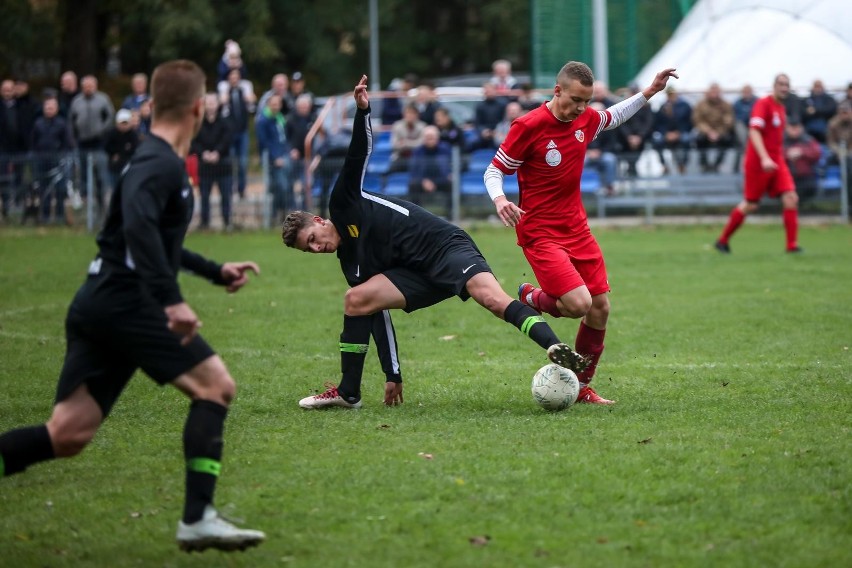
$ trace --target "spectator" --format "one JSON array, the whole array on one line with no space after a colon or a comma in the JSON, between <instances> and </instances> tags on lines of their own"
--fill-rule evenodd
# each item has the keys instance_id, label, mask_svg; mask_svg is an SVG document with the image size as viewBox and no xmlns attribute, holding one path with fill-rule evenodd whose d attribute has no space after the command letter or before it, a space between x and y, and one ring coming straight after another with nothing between
<instances>
[{"instance_id":1,"label":"spectator","mask_svg":"<svg viewBox=\"0 0 852 568\"><path fill-rule=\"evenodd\" d=\"M140 138L144 138L150 131L152 111L151 103L151 99L144 100L136 111L131 111L134 115L135 127L139 134Z\"/></svg>"},{"instance_id":2,"label":"spectator","mask_svg":"<svg viewBox=\"0 0 852 568\"><path fill-rule=\"evenodd\" d=\"M29 132L25 128L26 120L25 111L15 98L14 87L14 81L9 78L0 82L0 185L0 197L2 204L0 211L4 220L8 215L9 209L21 186L23 169L23 156L27 150Z\"/></svg>"},{"instance_id":3,"label":"spectator","mask_svg":"<svg viewBox=\"0 0 852 568\"><path fill-rule=\"evenodd\" d=\"M299 71L297 71L292 74L290 88L290 92L293 100L297 100L300 95L310 95L312 102L315 98L311 92L306 89L305 78L303 74Z\"/></svg>"},{"instance_id":4,"label":"spectator","mask_svg":"<svg viewBox=\"0 0 852 568\"><path fill-rule=\"evenodd\" d=\"M255 96L249 82L243 80L239 69L233 68L227 75L227 87L224 91L222 115L230 120L233 136L230 154L232 162L232 166L236 164L236 187L238 195L241 199L245 196L249 143L248 126L250 113L254 112ZM220 86L220 98L223 92ZM248 90L244 84L249 84Z\"/></svg>"},{"instance_id":5,"label":"spectator","mask_svg":"<svg viewBox=\"0 0 852 568\"><path fill-rule=\"evenodd\" d=\"M606 195L614 195L614 185L617 175L619 145L616 130L603 130L588 144L584 160L584 168L590 167L598 172L601 182L601 191ZM600 100L589 104L592 109L599 111L605 111L607 107ZM629 124L629 120L624 124Z\"/></svg>"},{"instance_id":6,"label":"spectator","mask_svg":"<svg viewBox=\"0 0 852 568\"><path fill-rule=\"evenodd\" d=\"M818 178L817 165L821 159L822 149L819 143L807 133L802 124L790 123L786 129L784 143L784 152L786 161L793 178L800 201L806 200L815 195L818 188Z\"/></svg>"},{"instance_id":7,"label":"spectator","mask_svg":"<svg viewBox=\"0 0 852 568\"><path fill-rule=\"evenodd\" d=\"M269 98L273 95L278 95L281 99L281 111L285 116L291 112L294 107L294 100L290 92L290 84L288 76L283 73L278 73L273 76L271 82L271 88L262 94L258 102L257 108L262 110L266 109ZM255 118L256 123L263 113L258 111Z\"/></svg>"},{"instance_id":8,"label":"spectator","mask_svg":"<svg viewBox=\"0 0 852 568\"><path fill-rule=\"evenodd\" d=\"M225 50L218 64L217 71L218 82L227 82L228 75L232 69L236 69L240 71L240 77L247 78L248 74L247 69L241 57L241 49L239 45L236 41L230 39L225 41Z\"/></svg>"},{"instance_id":9,"label":"spectator","mask_svg":"<svg viewBox=\"0 0 852 568\"><path fill-rule=\"evenodd\" d=\"M291 150L285 128L285 121L289 127L292 121L286 121L282 109L282 98L277 94L269 97L266 107L258 114L261 115L256 127L258 146L261 155L266 157L269 175L269 183L268 192L273 198L273 216L284 214L290 209L295 207L295 203L289 190L288 175L289 157L287 153ZM308 108L312 104L309 97L307 97ZM297 103L297 109L300 104L305 105L303 101Z\"/></svg>"},{"instance_id":10,"label":"spectator","mask_svg":"<svg viewBox=\"0 0 852 568\"><path fill-rule=\"evenodd\" d=\"M20 106L24 122L24 130L29 140L29 134L36 118L42 114L42 104L34 100L29 91L29 84L26 80L15 80L14 89L16 102Z\"/></svg>"},{"instance_id":11,"label":"spectator","mask_svg":"<svg viewBox=\"0 0 852 568\"><path fill-rule=\"evenodd\" d=\"M842 150L841 146L845 143L847 155L852 151L852 100L844 100L838 106L838 112L829 122L827 132L827 143L833 154L835 159L842 154Z\"/></svg>"},{"instance_id":12,"label":"spectator","mask_svg":"<svg viewBox=\"0 0 852 568\"><path fill-rule=\"evenodd\" d=\"M695 129L695 142L700 154L700 162L703 172L717 172L722 161L726 150L734 147L735 142L734 125L735 119L732 105L723 99L721 95L721 89L717 83L712 83L702 100L697 103L693 110L692 119ZM714 151L715 155L712 165L709 161L710 150Z\"/></svg>"},{"instance_id":13,"label":"spectator","mask_svg":"<svg viewBox=\"0 0 852 568\"><path fill-rule=\"evenodd\" d=\"M590 103L601 103L605 109L613 105L617 102L615 98L612 94L606 82L599 80L595 80L593 86L593 94Z\"/></svg>"},{"instance_id":14,"label":"spectator","mask_svg":"<svg viewBox=\"0 0 852 568\"><path fill-rule=\"evenodd\" d=\"M54 222L68 221L65 215L65 198L67 194L67 184L66 169L63 160L67 159L74 148L74 143L69 126L64 118L59 115L59 102L55 95L44 99L41 117L36 119L31 134L30 149L33 154L33 175L40 192L41 208L41 217L44 222L50 222L53 202L55 198L55 209L53 209L53 218Z\"/></svg>"},{"instance_id":15,"label":"spectator","mask_svg":"<svg viewBox=\"0 0 852 568\"><path fill-rule=\"evenodd\" d=\"M315 119L313 111L313 97L307 93L303 93L296 98L294 110L287 117L285 130L290 150L290 176L294 194L300 194L304 186L304 181L306 146L307 136ZM304 197L309 200L309 195Z\"/></svg>"},{"instance_id":16,"label":"spectator","mask_svg":"<svg viewBox=\"0 0 852 568\"><path fill-rule=\"evenodd\" d=\"M498 123L503 119L505 112L506 101L497 96L496 86L490 82L486 82L483 86L483 100L478 103L475 108L474 128L476 129L478 138L471 149L488 148L496 148L494 141L494 130Z\"/></svg>"},{"instance_id":17,"label":"spectator","mask_svg":"<svg viewBox=\"0 0 852 568\"><path fill-rule=\"evenodd\" d=\"M312 159L309 169L314 173L313 181L314 187L319 187L319 200L318 208L320 217L326 217L328 212L329 194L333 184L337 178L338 174L344 163L350 141L351 132L344 129L331 135L321 126L317 131L313 140Z\"/></svg>"},{"instance_id":18,"label":"spectator","mask_svg":"<svg viewBox=\"0 0 852 568\"><path fill-rule=\"evenodd\" d=\"M847 102L851 103L852 105L852 83L849 83L847 86L846 94L845 98L841 99L840 103Z\"/></svg>"},{"instance_id":19,"label":"spectator","mask_svg":"<svg viewBox=\"0 0 852 568\"><path fill-rule=\"evenodd\" d=\"M506 105L504 113L504 118L495 126L493 139L495 145L499 146L504 140L514 120L525 113L519 102L512 101Z\"/></svg>"},{"instance_id":20,"label":"spectator","mask_svg":"<svg viewBox=\"0 0 852 568\"><path fill-rule=\"evenodd\" d=\"M418 87L414 102L419 114L420 120L429 125L434 124L434 115L439 105L436 99L435 92L432 86L427 84L423 84Z\"/></svg>"},{"instance_id":21,"label":"spectator","mask_svg":"<svg viewBox=\"0 0 852 568\"><path fill-rule=\"evenodd\" d=\"M836 164L840 164L840 161L845 154L847 177L847 190L850 200L852 200L852 184L849 180L852 175L852 99L842 101L838 106L838 112L829 122L828 126L827 141L828 145L831 150L830 162Z\"/></svg>"},{"instance_id":22,"label":"spectator","mask_svg":"<svg viewBox=\"0 0 852 568\"><path fill-rule=\"evenodd\" d=\"M222 115L219 99L215 93L208 93L204 99L204 117L199 130L192 142L190 153L198 157L199 188L201 200L200 225L201 229L208 229L210 225L210 198L214 182L218 187L223 227L227 228L231 226L232 170L229 154L232 143L232 133L230 121Z\"/></svg>"},{"instance_id":23,"label":"spectator","mask_svg":"<svg viewBox=\"0 0 852 568\"><path fill-rule=\"evenodd\" d=\"M125 97L120 108L131 110L138 110L143 102L147 101L149 97L147 92L148 82L147 74L142 73L137 73L132 76L131 83L131 93Z\"/></svg>"},{"instance_id":24,"label":"spectator","mask_svg":"<svg viewBox=\"0 0 852 568\"><path fill-rule=\"evenodd\" d=\"M394 92L392 96L387 97L382 100L381 111L381 121L383 126L387 126L392 125L403 118L403 110L409 91L415 87L419 82L419 78L414 74L408 73L401 79L395 79L389 87L390 91Z\"/></svg>"},{"instance_id":25,"label":"spectator","mask_svg":"<svg viewBox=\"0 0 852 568\"><path fill-rule=\"evenodd\" d=\"M391 146L392 150L390 171L408 171L408 161L414 149L421 145L423 141L423 132L426 124L419 119L419 114L415 105L409 104L404 108L403 118L394 123L391 130Z\"/></svg>"},{"instance_id":26,"label":"spectator","mask_svg":"<svg viewBox=\"0 0 852 568\"><path fill-rule=\"evenodd\" d=\"M735 125L734 129L737 140L738 151L735 167L735 171L739 171L741 159L747 145L749 129L749 122L752 110L757 98L754 94L753 88L747 84L742 87L740 96L733 104L735 119Z\"/></svg>"},{"instance_id":27,"label":"spectator","mask_svg":"<svg viewBox=\"0 0 852 568\"><path fill-rule=\"evenodd\" d=\"M512 70L511 63L505 59L497 59L492 64L492 76L488 82L494 86L496 96L500 98L504 106L509 102L518 99L513 96L509 92L518 88L518 82L512 75Z\"/></svg>"},{"instance_id":28,"label":"spectator","mask_svg":"<svg viewBox=\"0 0 852 568\"><path fill-rule=\"evenodd\" d=\"M111 184L114 188L120 175L141 141L138 132L132 123L133 114L129 109L123 108L116 113L115 127L108 131L105 137L104 148L108 158L108 167L111 177Z\"/></svg>"},{"instance_id":29,"label":"spectator","mask_svg":"<svg viewBox=\"0 0 852 568\"><path fill-rule=\"evenodd\" d=\"M664 171L667 175L671 169L665 155L666 150L671 152L675 164L680 173L684 173L688 157L688 151L690 147L690 132L692 128L692 109L688 102L679 96L675 88L669 85L666 89L667 99L657 111L655 117L654 130L652 138L655 147L659 153L664 166Z\"/></svg>"},{"instance_id":30,"label":"spectator","mask_svg":"<svg viewBox=\"0 0 852 568\"><path fill-rule=\"evenodd\" d=\"M803 119L803 100L791 88L791 90L784 102L787 120L788 122L801 123Z\"/></svg>"},{"instance_id":31,"label":"spectator","mask_svg":"<svg viewBox=\"0 0 852 568\"><path fill-rule=\"evenodd\" d=\"M821 80L815 80L812 86L811 95L804 99L802 105L803 121L802 123L806 132L821 144L825 144L827 139L827 130L828 122L837 112L837 103L834 98L825 91L824 85Z\"/></svg>"},{"instance_id":32,"label":"spectator","mask_svg":"<svg viewBox=\"0 0 852 568\"><path fill-rule=\"evenodd\" d=\"M78 79L77 74L70 70L63 73L60 78L60 87L58 96L59 110L60 115L67 119L70 114L70 108L72 100L79 94Z\"/></svg>"},{"instance_id":33,"label":"spectator","mask_svg":"<svg viewBox=\"0 0 852 568\"><path fill-rule=\"evenodd\" d=\"M448 110L444 107L438 107L435 112L435 125L439 130L441 140L447 143L451 146L463 147L465 142L463 130L454 122Z\"/></svg>"},{"instance_id":34,"label":"spectator","mask_svg":"<svg viewBox=\"0 0 852 568\"><path fill-rule=\"evenodd\" d=\"M105 212L104 207L110 191L108 170L106 156L104 152L104 143L107 132L111 128L115 113L112 103L107 95L98 90L98 80L92 75L87 75L81 80L82 90L72 102L70 110L70 122L78 148L83 156L93 160L95 179L93 180L96 200L101 212ZM89 168L84 165L82 169L84 183L88 183L88 174Z\"/></svg>"},{"instance_id":35,"label":"spectator","mask_svg":"<svg viewBox=\"0 0 852 568\"><path fill-rule=\"evenodd\" d=\"M451 150L448 144L440 140L440 131L435 125L426 125L423 130L422 144L413 150L409 164L409 193L411 202L420 206L424 195L430 195L442 194L447 218L452 216L451 165Z\"/></svg>"},{"instance_id":36,"label":"spectator","mask_svg":"<svg viewBox=\"0 0 852 568\"><path fill-rule=\"evenodd\" d=\"M615 131L617 135L622 157L627 165L627 175L634 178L637 174L636 165L647 141L651 138L654 124L654 115L650 105L643 105L631 119L623 124ZM640 89L638 85L634 83L628 87L628 98L639 93Z\"/></svg>"},{"instance_id":37,"label":"spectator","mask_svg":"<svg viewBox=\"0 0 852 568\"><path fill-rule=\"evenodd\" d=\"M517 101L521 106L524 112L528 112L535 109L543 103L544 99L537 94L533 89L531 84L527 82L520 85L519 88L521 93L517 99Z\"/></svg>"}]
</instances>

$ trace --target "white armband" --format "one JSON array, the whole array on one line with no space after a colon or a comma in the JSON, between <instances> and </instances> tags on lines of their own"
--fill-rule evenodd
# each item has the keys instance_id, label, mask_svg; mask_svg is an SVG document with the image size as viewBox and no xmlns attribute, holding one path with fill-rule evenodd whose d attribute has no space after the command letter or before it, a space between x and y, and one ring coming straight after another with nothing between
<instances>
[{"instance_id":1,"label":"white armband","mask_svg":"<svg viewBox=\"0 0 852 568\"><path fill-rule=\"evenodd\" d=\"M622 101L611 106L606 110L612 115L612 120L605 130L609 130L618 127L639 111L647 102L647 100L642 92L640 92Z\"/></svg>"},{"instance_id":2,"label":"white armband","mask_svg":"<svg viewBox=\"0 0 852 568\"><path fill-rule=\"evenodd\" d=\"M499 169L492 164L489 164L485 171L483 178L488 194L492 201L505 194L503 187L505 174Z\"/></svg>"}]
</instances>

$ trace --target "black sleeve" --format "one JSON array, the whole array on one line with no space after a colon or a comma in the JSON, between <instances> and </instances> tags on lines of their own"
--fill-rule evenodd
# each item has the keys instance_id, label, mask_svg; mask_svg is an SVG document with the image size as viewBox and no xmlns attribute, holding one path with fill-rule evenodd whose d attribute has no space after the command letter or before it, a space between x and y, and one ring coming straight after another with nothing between
<instances>
[{"instance_id":1,"label":"black sleeve","mask_svg":"<svg viewBox=\"0 0 852 568\"><path fill-rule=\"evenodd\" d=\"M372 133L370 119L371 108L357 110L354 120L352 136L341 173L332 191L329 203L329 208L345 209L360 198L362 188L361 183L366 163L369 157L371 146L370 137Z\"/></svg>"},{"instance_id":2,"label":"black sleeve","mask_svg":"<svg viewBox=\"0 0 852 568\"><path fill-rule=\"evenodd\" d=\"M207 259L199 254L186 249L182 249L181 254L181 260L180 264L182 269L204 278L218 285L223 285L228 284L222 278L221 271L223 266L209 259Z\"/></svg>"}]
</instances>

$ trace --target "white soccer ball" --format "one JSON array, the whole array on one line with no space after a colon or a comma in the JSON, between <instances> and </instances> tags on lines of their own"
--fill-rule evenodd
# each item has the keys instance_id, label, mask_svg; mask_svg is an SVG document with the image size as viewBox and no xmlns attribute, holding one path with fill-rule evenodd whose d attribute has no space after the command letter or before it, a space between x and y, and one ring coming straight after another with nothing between
<instances>
[{"instance_id":1,"label":"white soccer ball","mask_svg":"<svg viewBox=\"0 0 852 568\"><path fill-rule=\"evenodd\" d=\"M569 407L576 402L580 388L579 382L575 373L570 370L552 363L539 369L535 374L532 380L531 390L534 398L543 408L553 411L559 411Z\"/></svg>"}]
</instances>

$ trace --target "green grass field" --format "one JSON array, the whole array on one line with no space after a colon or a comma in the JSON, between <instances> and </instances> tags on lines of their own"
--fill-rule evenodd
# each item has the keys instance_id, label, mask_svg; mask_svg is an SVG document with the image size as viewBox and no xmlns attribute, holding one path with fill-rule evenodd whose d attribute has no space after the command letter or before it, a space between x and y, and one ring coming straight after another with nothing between
<instances>
[{"instance_id":1,"label":"green grass field","mask_svg":"<svg viewBox=\"0 0 852 568\"><path fill-rule=\"evenodd\" d=\"M246 553L179 553L173 538L182 505L183 476L181 434L188 402L174 389L160 388L141 374L135 378L91 446L78 458L37 465L26 473L0 480L0 565L12 567L213 566L388 567L835 567L852 565L852 231L849 226L808 226L800 230L804 256L785 255L780 224L745 226L731 243L735 254L723 257L709 247L720 227L595 229L608 261L613 306L606 348L595 384L602 395L619 400L613 408L579 405L560 413L546 413L533 402L529 389L532 374L546 361L539 347L471 302L452 300L416 314L395 316L406 382L404 406L388 409L381 404L383 381L373 348L367 358L362 411L305 412L297 408L298 399L339 378L338 342L345 285L334 257L306 255L284 248L277 233L190 236L187 246L219 260L256 259L264 273L234 296L191 276L181 277L185 296L204 321L203 334L222 355L240 385L226 428L225 460L216 503L225 514L268 533L267 543ZM64 350L63 314L96 248L91 234L8 229L0 230L0 431L47 419ZM510 231L480 225L469 229L508 292L531 275ZM577 321L549 319L562 339L573 342Z\"/></svg>"}]
</instances>

